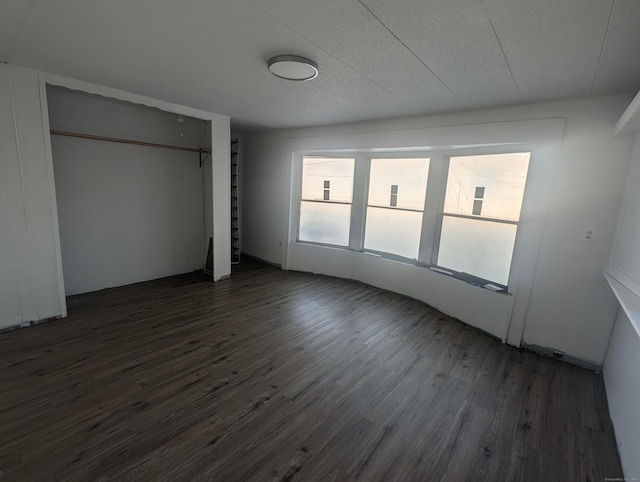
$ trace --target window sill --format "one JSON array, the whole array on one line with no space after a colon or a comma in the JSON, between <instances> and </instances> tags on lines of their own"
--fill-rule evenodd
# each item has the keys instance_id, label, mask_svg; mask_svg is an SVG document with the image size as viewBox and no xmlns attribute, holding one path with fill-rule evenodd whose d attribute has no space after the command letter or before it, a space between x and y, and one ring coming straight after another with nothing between
<instances>
[{"instance_id":1,"label":"window sill","mask_svg":"<svg viewBox=\"0 0 640 482\"><path fill-rule=\"evenodd\" d=\"M604 275L614 294L618 300L623 310L629 319L639 337L640 335L640 298L623 284L610 274L605 271Z\"/></svg>"},{"instance_id":2,"label":"window sill","mask_svg":"<svg viewBox=\"0 0 640 482\"><path fill-rule=\"evenodd\" d=\"M295 243L300 245L347 251L406 265L411 265L420 268L425 268L432 272L448 276L476 287L488 290L495 293L507 296L512 296L507 287L474 276L466 273L461 273L434 265L430 265L419 261L391 254L367 250L355 250L348 247L307 241L296 241Z\"/></svg>"},{"instance_id":3,"label":"window sill","mask_svg":"<svg viewBox=\"0 0 640 482\"><path fill-rule=\"evenodd\" d=\"M508 296L512 295L505 286L494 283L463 272L458 272L444 268L432 265L423 265L433 272L449 276L453 278L484 289L500 294Z\"/></svg>"}]
</instances>

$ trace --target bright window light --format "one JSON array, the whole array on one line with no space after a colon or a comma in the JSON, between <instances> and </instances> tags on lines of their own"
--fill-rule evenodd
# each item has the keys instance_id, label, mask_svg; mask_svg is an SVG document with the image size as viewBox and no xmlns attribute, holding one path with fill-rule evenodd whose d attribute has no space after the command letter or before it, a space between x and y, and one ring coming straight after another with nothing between
<instances>
[{"instance_id":1,"label":"bright window light","mask_svg":"<svg viewBox=\"0 0 640 482\"><path fill-rule=\"evenodd\" d=\"M402 158L384 159L372 158L369 181L369 191L365 230L364 249L388 253L411 259L417 259L419 250L429 166L429 158Z\"/></svg>"},{"instance_id":2,"label":"bright window light","mask_svg":"<svg viewBox=\"0 0 640 482\"><path fill-rule=\"evenodd\" d=\"M518 224L523 200L530 156L529 152L451 157L449 167L440 240L436 265L507 286Z\"/></svg>"},{"instance_id":3,"label":"bright window light","mask_svg":"<svg viewBox=\"0 0 640 482\"><path fill-rule=\"evenodd\" d=\"M298 240L303 241L342 246L347 246L349 242L355 159L351 158L303 157L302 174L302 184Z\"/></svg>"}]
</instances>

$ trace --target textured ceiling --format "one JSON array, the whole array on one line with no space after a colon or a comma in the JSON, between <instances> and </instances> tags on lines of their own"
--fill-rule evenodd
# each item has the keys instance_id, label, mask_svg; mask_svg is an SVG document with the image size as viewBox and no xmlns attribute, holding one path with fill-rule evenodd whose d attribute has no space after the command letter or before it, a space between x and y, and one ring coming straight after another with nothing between
<instances>
[{"instance_id":1,"label":"textured ceiling","mask_svg":"<svg viewBox=\"0 0 640 482\"><path fill-rule=\"evenodd\" d=\"M326 124L614 94L635 94L640 88L640 0L237 0L0 0L0 60L231 116L234 128L241 131ZM268 73L265 61L278 53L308 56L319 64L320 76L313 81L298 83L275 78Z\"/></svg>"}]
</instances>

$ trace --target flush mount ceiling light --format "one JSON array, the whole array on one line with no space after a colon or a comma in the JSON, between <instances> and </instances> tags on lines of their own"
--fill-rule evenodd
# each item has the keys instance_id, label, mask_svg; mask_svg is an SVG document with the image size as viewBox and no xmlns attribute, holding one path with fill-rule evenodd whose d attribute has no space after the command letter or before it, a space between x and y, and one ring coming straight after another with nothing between
<instances>
[{"instance_id":1,"label":"flush mount ceiling light","mask_svg":"<svg viewBox=\"0 0 640 482\"><path fill-rule=\"evenodd\" d=\"M293 55L280 55L270 59L268 62L269 71L275 76L283 79L295 81L305 81L313 79L318 76L318 67L316 63L307 58Z\"/></svg>"}]
</instances>

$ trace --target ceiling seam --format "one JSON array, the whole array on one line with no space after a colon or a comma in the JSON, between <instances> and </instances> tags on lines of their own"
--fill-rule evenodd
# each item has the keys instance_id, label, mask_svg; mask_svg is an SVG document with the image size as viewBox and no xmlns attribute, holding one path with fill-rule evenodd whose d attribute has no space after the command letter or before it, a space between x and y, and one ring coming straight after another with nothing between
<instances>
[{"instance_id":1,"label":"ceiling seam","mask_svg":"<svg viewBox=\"0 0 640 482\"><path fill-rule=\"evenodd\" d=\"M611 25L614 9L616 4L616 0L613 0L612 5L610 10L604 37L598 58L591 85L589 93L589 97L593 96L593 91L603 55Z\"/></svg>"},{"instance_id":2,"label":"ceiling seam","mask_svg":"<svg viewBox=\"0 0 640 482\"><path fill-rule=\"evenodd\" d=\"M500 39L490 16L486 9L483 1L481 0L481 3L497 42L499 46L504 59L513 81L517 91L520 98L522 98L522 94L514 74L507 57Z\"/></svg>"},{"instance_id":3,"label":"ceiling seam","mask_svg":"<svg viewBox=\"0 0 640 482\"><path fill-rule=\"evenodd\" d=\"M380 24L402 45L434 76L453 96L457 103L462 107L464 107L464 105L460 100L452 89L429 67L415 52L392 31L362 0L357 0Z\"/></svg>"},{"instance_id":4,"label":"ceiling seam","mask_svg":"<svg viewBox=\"0 0 640 482\"><path fill-rule=\"evenodd\" d=\"M248 4L249 4L282 25L286 28L303 38L331 57L335 60L348 68L353 70L367 79L380 88L404 105L409 105L385 87L351 65L346 63L325 49L318 45L310 39L285 23L265 10L261 8L250 0L246 0Z\"/></svg>"}]
</instances>

